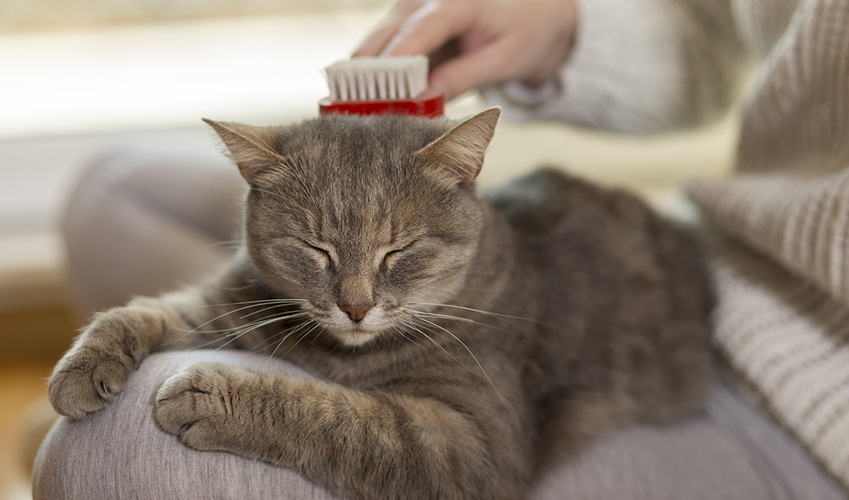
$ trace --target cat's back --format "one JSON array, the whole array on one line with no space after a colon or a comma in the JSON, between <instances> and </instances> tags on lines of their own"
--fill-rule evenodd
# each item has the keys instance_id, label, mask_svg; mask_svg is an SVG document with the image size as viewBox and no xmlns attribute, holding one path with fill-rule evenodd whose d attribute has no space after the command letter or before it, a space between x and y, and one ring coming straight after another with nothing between
<instances>
[{"instance_id":1,"label":"cat's back","mask_svg":"<svg viewBox=\"0 0 849 500\"><path fill-rule=\"evenodd\" d=\"M545 167L486 193L485 197L490 205L505 217L514 229L525 237L538 237L553 239L575 230L574 226L583 222L594 224L596 232L608 230L615 227L621 232L644 227L647 218L653 214L644 203L628 193L602 188L553 168Z\"/></svg>"},{"instance_id":2,"label":"cat's back","mask_svg":"<svg viewBox=\"0 0 849 500\"><path fill-rule=\"evenodd\" d=\"M506 219L518 238L518 264L539 277L538 295L528 299L538 304L542 321L557 325L580 325L569 335L542 336L540 354L564 358L571 353L580 360L582 377L592 387L605 387L610 393L632 394L631 400L654 402L645 406L645 416L667 416L684 413L699 406L707 380L709 317L713 302L706 260L696 234L656 215L642 200L622 191L602 188L553 169L541 169L486 195L489 205ZM567 338L583 338L579 345L565 342ZM634 362L653 369L633 370ZM673 388L669 381L682 382Z\"/></svg>"},{"instance_id":3,"label":"cat's back","mask_svg":"<svg viewBox=\"0 0 849 500\"><path fill-rule=\"evenodd\" d=\"M503 216L524 241L539 241L547 249L558 243L576 244L582 241L593 246L593 251L598 253L600 245L638 250L640 244L650 247L665 247L675 244L668 241L669 237L684 246L699 245L691 233L660 217L640 199L625 191L601 187L553 168L545 167L488 192L484 196L490 206Z\"/></svg>"},{"instance_id":4,"label":"cat's back","mask_svg":"<svg viewBox=\"0 0 849 500\"><path fill-rule=\"evenodd\" d=\"M694 307L701 313L710 309L709 286L703 249L700 241L693 232L659 216L641 200L625 191L600 187L552 168L542 168L484 195L490 206L504 217L518 236L527 258L540 267L576 275L584 274L598 286L642 277L651 282L661 279L669 284L680 283L700 291L694 299L705 303Z\"/></svg>"}]
</instances>

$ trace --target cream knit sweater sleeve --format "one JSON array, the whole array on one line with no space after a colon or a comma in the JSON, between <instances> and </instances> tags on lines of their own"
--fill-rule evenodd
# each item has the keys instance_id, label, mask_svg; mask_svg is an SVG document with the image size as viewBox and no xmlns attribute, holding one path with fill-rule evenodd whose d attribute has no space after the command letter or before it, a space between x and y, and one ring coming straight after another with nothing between
<instances>
[{"instance_id":1,"label":"cream knit sweater sleeve","mask_svg":"<svg viewBox=\"0 0 849 500\"><path fill-rule=\"evenodd\" d=\"M849 304L849 184L849 0L828 0L774 1L738 0L736 7L738 23L756 47L760 46L766 55L755 82L742 103L742 125L737 157L738 175L723 180L692 184L690 195L722 229Z\"/></svg>"},{"instance_id":2,"label":"cream knit sweater sleeve","mask_svg":"<svg viewBox=\"0 0 849 500\"><path fill-rule=\"evenodd\" d=\"M736 34L729 0L577 0L579 23L571 56L547 90L533 92L514 83L484 90L484 97L504 106L505 116L514 119L553 119L586 127L633 133L651 133L699 124L723 112L736 96L743 53Z\"/></svg>"}]
</instances>

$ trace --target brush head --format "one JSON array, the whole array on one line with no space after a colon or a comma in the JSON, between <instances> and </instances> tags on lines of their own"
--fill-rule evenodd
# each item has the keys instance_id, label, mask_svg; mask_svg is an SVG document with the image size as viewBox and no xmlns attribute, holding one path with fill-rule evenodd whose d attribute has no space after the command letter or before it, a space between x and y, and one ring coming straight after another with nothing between
<instances>
[{"instance_id":1,"label":"brush head","mask_svg":"<svg viewBox=\"0 0 849 500\"><path fill-rule=\"evenodd\" d=\"M401 114L418 116L435 117L442 115L444 99L441 93L427 88L428 62L426 56L403 56L397 57L359 58L338 62L326 68L325 73L330 91L330 96L320 101L320 114L345 114L362 115L385 114Z\"/></svg>"}]
</instances>

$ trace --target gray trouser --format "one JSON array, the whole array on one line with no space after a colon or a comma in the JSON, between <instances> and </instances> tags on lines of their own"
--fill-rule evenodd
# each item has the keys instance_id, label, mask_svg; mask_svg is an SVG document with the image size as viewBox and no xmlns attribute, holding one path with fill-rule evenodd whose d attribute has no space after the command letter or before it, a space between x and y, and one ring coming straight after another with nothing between
<instances>
[{"instance_id":1,"label":"gray trouser","mask_svg":"<svg viewBox=\"0 0 849 500\"><path fill-rule=\"evenodd\" d=\"M239 238L240 206L246 187L236 168L222 158L178 150L140 148L103 155L85 170L70 195L62 223L70 281L75 301L84 314L125 303L133 295L153 295L193 281L214 269L228 258L235 242Z\"/></svg>"},{"instance_id":2,"label":"gray trouser","mask_svg":"<svg viewBox=\"0 0 849 500\"><path fill-rule=\"evenodd\" d=\"M71 197L64 224L71 280L79 302L85 312L123 303L132 294L150 294L196 278L225 260L230 252L216 242L233 239L238 232L238 199L243 195L244 185L227 162L174 151L137 150L103 157L87 171ZM544 463L532 490L536 499L828 499L845 498L844 493L813 463L799 446L773 423L717 382L705 415L667 426L635 426L613 433L577 455ZM152 398L162 381L181 367L197 361L216 361L305 375L284 361L233 351L193 351L154 355L143 363L124 391L110 407L76 423L61 419L47 436L36 461L33 490L36 499L284 499L331 498L328 494L292 471L224 453L198 452L182 447L175 438L158 430L152 420Z\"/></svg>"},{"instance_id":3,"label":"gray trouser","mask_svg":"<svg viewBox=\"0 0 849 500\"><path fill-rule=\"evenodd\" d=\"M215 361L306 376L301 370L281 360L246 352L202 350L157 354L147 359L132 377L128 386L109 407L76 423L63 417L52 429L39 452L34 471L34 500L119 500L123 499L244 500L331 499L330 495L294 471L225 453L193 451L179 444L176 438L157 429L152 419L152 398L165 379L183 367L199 361ZM844 498L835 485L814 465L790 438L730 393L726 387L717 382L712 391L710 403L704 415L667 426L634 426L609 435L570 458L570 453L543 465L544 473L534 482L532 499L753 500L827 500Z\"/></svg>"}]
</instances>

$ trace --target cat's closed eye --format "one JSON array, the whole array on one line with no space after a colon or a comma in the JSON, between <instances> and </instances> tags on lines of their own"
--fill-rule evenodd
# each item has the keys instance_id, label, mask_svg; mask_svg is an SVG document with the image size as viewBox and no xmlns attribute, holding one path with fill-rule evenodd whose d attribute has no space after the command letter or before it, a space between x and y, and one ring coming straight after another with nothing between
<instances>
[{"instance_id":1,"label":"cat's closed eye","mask_svg":"<svg viewBox=\"0 0 849 500\"><path fill-rule=\"evenodd\" d=\"M399 248L391 250L384 254L381 265L385 268L391 267L394 263L402 254L404 252L410 249L416 242L415 240Z\"/></svg>"},{"instance_id":2,"label":"cat's closed eye","mask_svg":"<svg viewBox=\"0 0 849 500\"><path fill-rule=\"evenodd\" d=\"M329 250L309 243L303 240L303 245L310 249L310 250L320 261L325 269L330 268L333 264L333 259Z\"/></svg>"}]
</instances>

